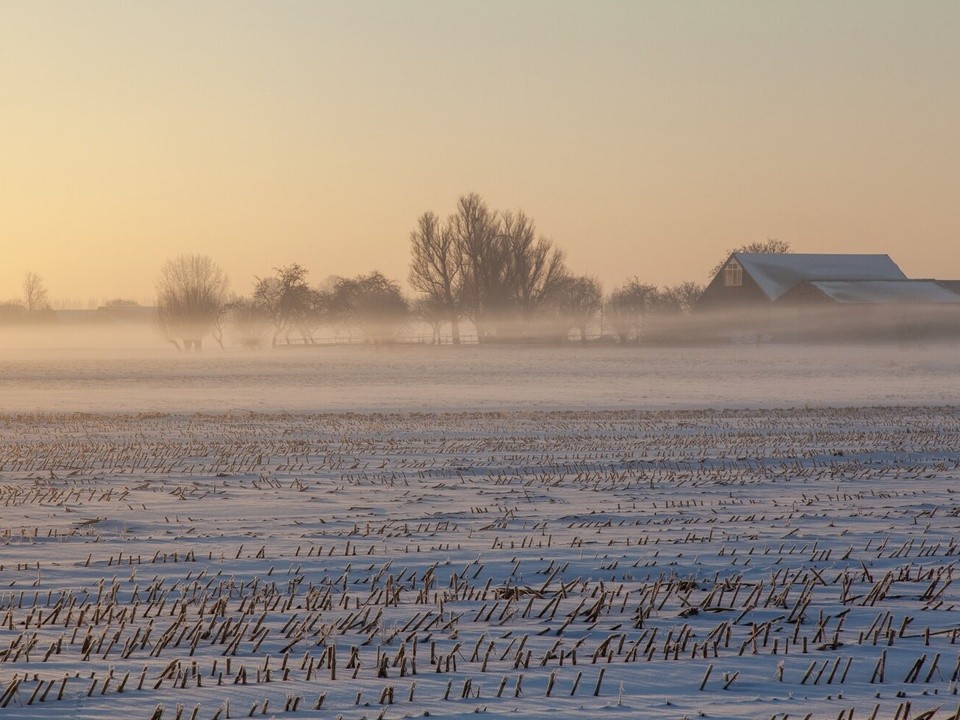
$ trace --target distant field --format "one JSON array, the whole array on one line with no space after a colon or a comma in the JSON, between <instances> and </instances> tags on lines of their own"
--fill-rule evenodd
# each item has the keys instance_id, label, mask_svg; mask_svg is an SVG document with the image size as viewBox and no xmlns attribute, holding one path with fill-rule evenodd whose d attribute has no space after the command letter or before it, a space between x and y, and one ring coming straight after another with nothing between
<instances>
[{"instance_id":1,"label":"distant field","mask_svg":"<svg viewBox=\"0 0 960 720\"><path fill-rule=\"evenodd\" d=\"M707 348L501 346L497 347L342 347L292 348L254 353L208 348L199 356L179 356L171 347L139 350L134 346L83 346L78 338L53 338L44 346L7 347L0 357L0 412L207 412L434 411L562 409L655 409L960 404L960 347L750 345Z\"/></svg>"},{"instance_id":2,"label":"distant field","mask_svg":"<svg viewBox=\"0 0 960 720\"><path fill-rule=\"evenodd\" d=\"M960 590L952 577L960 552L960 412L952 406L878 409L506 412L271 414L7 414L0 417L0 718L313 718L487 717L734 718L951 718L959 708ZM205 390L212 358L132 367L125 379L139 406L138 383ZM267 391L292 397L293 381L318 361L292 354L274 365ZM250 362L228 359L221 388L252 373ZM387 352L353 364L361 380L375 362L403 364L405 356ZM773 375L803 370L782 354L773 358ZM55 382L81 387L95 370L78 363L77 376ZM17 370L51 386L57 370ZM612 353L594 356L600 378L609 359L629 357ZM479 388L492 371L471 359ZM425 380L419 386L428 406L434 388ZM508 382L497 389L498 403L511 394ZM350 373L343 355L333 377ZM637 373L651 372L636 352ZM918 381L903 360L906 382ZM716 372L736 371L732 358Z\"/></svg>"}]
</instances>

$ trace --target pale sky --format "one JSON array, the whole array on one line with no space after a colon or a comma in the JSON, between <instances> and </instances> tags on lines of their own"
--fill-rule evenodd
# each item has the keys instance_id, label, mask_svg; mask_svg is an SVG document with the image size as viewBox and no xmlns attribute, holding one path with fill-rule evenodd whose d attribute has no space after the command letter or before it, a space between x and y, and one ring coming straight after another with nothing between
<instances>
[{"instance_id":1,"label":"pale sky","mask_svg":"<svg viewBox=\"0 0 960 720\"><path fill-rule=\"evenodd\" d=\"M0 301L18 295L26 271L41 273L53 299L131 297L148 303L162 261L185 251L209 254L224 267L239 293L276 266L299 261L315 281L377 269L405 282L410 229L426 209L446 216L461 193L478 192L495 208L524 209L567 254L571 269L599 276L609 290L629 275L660 284L701 279L728 247L775 236L802 252L888 252L910 277L960 278L960 2L780 2L452 2L202 2L0 1Z\"/></svg>"}]
</instances>

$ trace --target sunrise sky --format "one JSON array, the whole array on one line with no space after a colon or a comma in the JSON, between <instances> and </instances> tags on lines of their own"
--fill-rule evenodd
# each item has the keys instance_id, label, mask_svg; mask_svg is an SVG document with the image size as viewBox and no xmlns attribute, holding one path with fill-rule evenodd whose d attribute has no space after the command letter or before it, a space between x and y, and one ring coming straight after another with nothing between
<instances>
[{"instance_id":1,"label":"sunrise sky","mask_svg":"<svg viewBox=\"0 0 960 720\"><path fill-rule=\"evenodd\" d=\"M806 252L888 252L910 277L960 278L960 2L533 2L356 2L131 2L0 2L0 301L16 296L28 269L44 276L52 299L85 302L121 296L150 303L154 279L164 259L183 252L208 253L225 268L240 293L274 266L300 261L315 280L377 269L406 281L409 233L422 211L450 212L459 194L478 191L496 208L524 208L567 254L571 268L598 276L609 289L631 274L658 284L701 279L727 247L775 236Z\"/></svg>"}]
</instances>

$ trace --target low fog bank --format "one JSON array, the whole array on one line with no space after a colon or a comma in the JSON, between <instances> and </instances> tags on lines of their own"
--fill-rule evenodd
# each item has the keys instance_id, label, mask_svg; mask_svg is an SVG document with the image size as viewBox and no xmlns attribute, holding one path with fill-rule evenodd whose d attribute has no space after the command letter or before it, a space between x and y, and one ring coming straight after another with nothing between
<instances>
[{"instance_id":1,"label":"low fog bank","mask_svg":"<svg viewBox=\"0 0 960 720\"><path fill-rule=\"evenodd\" d=\"M41 363L75 358L102 359L124 357L164 357L177 354L175 348L163 339L152 325L144 323L120 326L59 324L28 326L0 326L0 361L36 361Z\"/></svg>"},{"instance_id":2,"label":"low fog bank","mask_svg":"<svg viewBox=\"0 0 960 720\"><path fill-rule=\"evenodd\" d=\"M43 331L33 329L0 333L0 413L96 412L335 412L593 409L645 409L960 404L960 352L955 342L879 342L835 345L824 342L772 342L752 334L710 345L508 344L450 346L412 345L318 345L256 350L210 347L198 354L179 354L148 329L95 332L75 329Z\"/></svg>"}]
</instances>

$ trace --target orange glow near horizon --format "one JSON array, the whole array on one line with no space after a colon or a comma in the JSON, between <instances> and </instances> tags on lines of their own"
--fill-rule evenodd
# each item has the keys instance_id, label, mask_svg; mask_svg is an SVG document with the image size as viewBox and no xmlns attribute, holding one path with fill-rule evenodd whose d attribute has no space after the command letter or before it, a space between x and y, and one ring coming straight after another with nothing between
<instances>
[{"instance_id":1,"label":"orange glow near horizon","mask_svg":"<svg viewBox=\"0 0 960 720\"><path fill-rule=\"evenodd\" d=\"M960 278L960 42L960 4L951 2L587 3L561 2L162 2L7 2L0 6L0 248L0 301L17 296L26 271L41 273L53 299L80 303L122 296L149 303L155 277L164 259L187 251L209 254L224 267L239 293L276 266L299 261L315 280L377 269L406 282L409 233L421 212L450 213L459 194L478 191L495 209L523 208L566 253L572 270L598 276L609 289L630 275L659 284L698 279L732 246L772 237L788 241L797 252L888 252L910 277Z\"/></svg>"}]
</instances>

